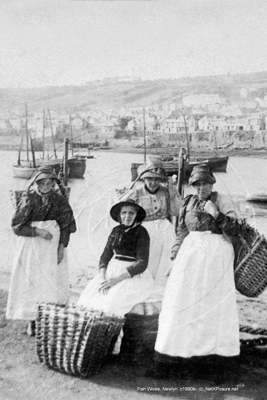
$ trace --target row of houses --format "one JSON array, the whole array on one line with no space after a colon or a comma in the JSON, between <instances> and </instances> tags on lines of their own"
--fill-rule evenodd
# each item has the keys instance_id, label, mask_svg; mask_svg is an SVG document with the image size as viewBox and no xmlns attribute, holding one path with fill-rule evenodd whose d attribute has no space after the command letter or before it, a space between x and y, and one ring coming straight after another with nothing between
<instances>
[{"instance_id":1,"label":"row of houses","mask_svg":"<svg viewBox=\"0 0 267 400\"><path fill-rule=\"evenodd\" d=\"M185 132L185 126L189 133L200 131L220 131L218 130L226 131L249 130L264 130L267 126L267 115L263 115L260 113L253 113L246 117L229 117L189 115L182 115L178 117L159 119L156 117L146 117L145 122L146 132L152 134L156 131L163 133L178 133ZM144 118L140 117L140 119L134 118L129 122L127 127L128 131L133 131L137 130L142 131L144 128Z\"/></svg>"}]
</instances>

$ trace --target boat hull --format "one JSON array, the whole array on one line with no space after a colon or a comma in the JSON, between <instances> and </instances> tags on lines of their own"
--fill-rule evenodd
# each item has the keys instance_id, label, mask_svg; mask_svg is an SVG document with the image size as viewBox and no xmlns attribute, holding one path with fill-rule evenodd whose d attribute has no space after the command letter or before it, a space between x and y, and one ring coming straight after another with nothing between
<instances>
[{"instance_id":1,"label":"boat hull","mask_svg":"<svg viewBox=\"0 0 267 400\"><path fill-rule=\"evenodd\" d=\"M84 175L86 168L86 159L85 157L81 157L77 156L79 157L74 157L70 158L67 160L68 170L68 177L71 178L82 178ZM55 159L51 160L37 160L36 162L38 167L43 167L47 166L52 167L55 171L56 174L58 174L63 163L62 159L54 160Z\"/></svg>"},{"instance_id":2,"label":"boat hull","mask_svg":"<svg viewBox=\"0 0 267 400\"><path fill-rule=\"evenodd\" d=\"M228 156L224 157L210 157L205 159L199 158L197 160L189 162L185 162L184 166L185 170L185 180L187 181L194 167L195 166L202 163L207 163L211 168L213 172L226 172L227 170ZM177 175L178 173L178 160L172 161L161 161L160 156L157 159L157 160L162 162L163 167L165 170L168 176ZM139 167L144 164L136 163L132 163L131 167L132 181L137 180ZM156 157L151 157L152 162L156 162Z\"/></svg>"},{"instance_id":3,"label":"boat hull","mask_svg":"<svg viewBox=\"0 0 267 400\"><path fill-rule=\"evenodd\" d=\"M56 174L57 174L61 171L60 170L62 163L62 159L37 159L36 162L38 168L44 167L48 167L53 168Z\"/></svg>"},{"instance_id":4,"label":"boat hull","mask_svg":"<svg viewBox=\"0 0 267 400\"><path fill-rule=\"evenodd\" d=\"M247 195L246 194L245 200L246 198L246 201L255 203L266 204L267 202L267 193L252 193Z\"/></svg>"},{"instance_id":5,"label":"boat hull","mask_svg":"<svg viewBox=\"0 0 267 400\"><path fill-rule=\"evenodd\" d=\"M83 178L86 168L86 159L84 158L71 158L67 160L69 170L68 177L71 178Z\"/></svg>"},{"instance_id":6,"label":"boat hull","mask_svg":"<svg viewBox=\"0 0 267 400\"><path fill-rule=\"evenodd\" d=\"M17 178L27 179L31 179L37 171L37 168L30 167L24 166L13 166L13 176Z\"/></svg>"}]
</instances>

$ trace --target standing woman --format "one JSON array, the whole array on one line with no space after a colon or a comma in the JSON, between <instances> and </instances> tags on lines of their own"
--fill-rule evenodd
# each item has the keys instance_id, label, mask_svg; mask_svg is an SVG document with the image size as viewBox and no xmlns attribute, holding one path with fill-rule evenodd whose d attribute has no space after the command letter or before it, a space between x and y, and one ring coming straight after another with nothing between
<instances>
[{"instance_id":1,"label":"standing woman","mask_svg":"<svg viewBox=\"0 0 267 400\"><path fill-rule=\"evenodd\" d=\"M150 236L150 255L148 269L155 281L155 285L163 289L167 281L166 273L171 265L170 254L175 235L174 227L170 221L171 217L179 215L180 203L180 196L176 188L173 184L172 178L168 178L161 162L157 162L149 166L140 176L144 183L126 193L120 200L132 199L145 209L146 213L146 217L143 224ZM168 185L162 185L167 181Z\"/></svg>"},{"instance_id":2,"label":"standing woman","mask_svg":"<svg viewBox=\"0 0 267 400\"><path fill-rule=\"evenodd\" d=\"M14 261L7 306L7 319L29 320L28 335L35 336L35 324L36 306L38 302L54 302L67 303L69 299L68 267L66 257L66 247L68 246L70 234L76 231L76 226L72 210L66 197L55 190L55 185L61 183L51 168L44 168L34 177L33 188L24 193L12 218L12 226L14 233L18 236L17 251Z\"/></svg>"},{"instance_id":3,"label":"standing woman","mask_svg":"<svg viewBox=\"0 0 267 400\"><path fill-rule=\"evenodd\" d=\"M196 193L185 198L181 211L176 241L172 250L172 257L175 261L166 288L159 320L159 327L155 347L156 352L155 357L158 362L170 363L196 356L214 355L227 357L238 356L240 351L239 334L239 327L234 278L234 250L228 236L237 236L240 232L236 214L231 200L225 195L212 191L215 179L208 165L202 164L194 167L188 183L195 189Z\"/></svg>"}]
</instances>

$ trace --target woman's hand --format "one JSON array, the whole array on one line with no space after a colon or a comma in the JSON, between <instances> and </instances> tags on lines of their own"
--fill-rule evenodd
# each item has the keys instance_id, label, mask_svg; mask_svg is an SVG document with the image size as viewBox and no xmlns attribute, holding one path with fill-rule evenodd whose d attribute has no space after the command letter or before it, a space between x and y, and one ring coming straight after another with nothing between
<instances>
[{"instance_id":1,"label":"woman's hand","mask_svg":"<svg viewBox=\"0 0 267 400\"><path fill-rule=\"evenodd\" d=\"M125 279L127 279L131 277L129 273L127 272L126 272L121 275L117 277L113 278L106 279L101 282L100 285L99 290L100 292L103 291L103 293L107 293L109 289L116 285L120 282Z\"/></svg>"},{"instance_id":2,"label":"woman's hand","mask_svg":"<svg viewBox=\"0 0 267 400\"><path fill-rule=\"evenodd\" d=\"M58 264L60 264L64 257L64 244L60 243L58 247Z\"/></svg>"},{"instance_id":3,"label":"woman's hand","mask_svg":"<svg viewBox=\"0 0 267 400\"><path fill-rule=\"evenodd\" d=\"M101 282L100 285L99 291L101 292L102 291L105 293L111 288L116 285L116 284L120 282L119 278L109 278L111 279L107 279Z\"/></svg>"},{"instance_id":4,"label":"woman's hand","mask_svg":"<svg viewBox=\"0 0 267 400\"><path fill-rule=\"evenodd\" d=\"M46 240L50 240L54 237L53 236L50 232L45 229L37 228L35 228L35 233L36 231L37 236L39 236Z\"/></svg>"},{"instance_id":5,"label":"woman's hand","mask_svg":"<svg viewBox=\"0 0 267 400\"><path fill-rule=\"evenodd\" d=\"M208 200L205 205L204 208L205 211L215 218L216 218L217 215L219 211L217 207L212 201Z\"/></svg>"}]
</instances>

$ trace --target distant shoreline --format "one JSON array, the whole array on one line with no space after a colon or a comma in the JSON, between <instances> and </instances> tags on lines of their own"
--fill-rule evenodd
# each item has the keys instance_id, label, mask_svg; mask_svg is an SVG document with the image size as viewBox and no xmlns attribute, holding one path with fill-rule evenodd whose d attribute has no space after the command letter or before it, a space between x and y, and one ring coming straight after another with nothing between
<instances>
[{"instance_id":1,"label":"distant shoreline","mask_svg":"<svg viewBox=\"0 0 267 400\"><path fill-rule=\"evenodd\" d=\"M191 158L198 157L208 157L218 155L218 156L241 157L252 157L267 158L267 149L218 149L217 151L206 149L198 149L200 148L194 149L190 149ZM140 148L136 148L128 146L126 147L115 147L108 150L104 150L91 151L91 155L97 154L97 152L101 151L101 153L105 152L114 153L143 154L145 149ZM168 154L173 155L179 153L179 148L168 147L166 148L160 148L158 153L153 149L147 149L147 155L153 155Z\"/></svg>"},{"instance_id":2,"label":"distant shoreline","mask_svg":"<svg viewBox=\"0 0 267 400\"><path fill-rule=\"evenodd\" d=\"M200 157L205 157L217 155L219 156L240 157L252 157L267 158L267 149L232 149L228 148L215 150L210 149L198 148L190 148L191 158ZM99 152L117 153L136 154L144 154L144 149L131 146L118 146L116 147L112 147L107 150L99 149L90 151L90 155L95 155ZM179 148L169 147L159 148L157 152L155 149L148 148L146 152L147 155L159 154L166 154L173 155L179 153ZM0 143L0 150L5 151L19 151L19 144L12 144ZM57 146L62 145L62 143L57 143ZM73 149L76 151L77 149Z\"/></svg>"}]
</instances>

